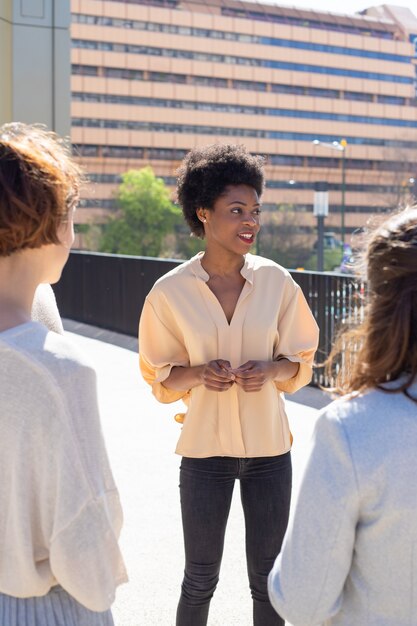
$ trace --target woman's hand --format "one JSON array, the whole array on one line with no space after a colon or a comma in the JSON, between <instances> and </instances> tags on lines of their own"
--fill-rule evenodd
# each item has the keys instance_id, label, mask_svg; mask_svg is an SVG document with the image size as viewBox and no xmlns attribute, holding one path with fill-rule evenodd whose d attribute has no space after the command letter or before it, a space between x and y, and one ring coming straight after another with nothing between
<instances>
[{"instance_id":1,"label":"woman's hand","mask_svg":"<svg viewBox=\"0 0 417 626\"><path fill-rule=\"evenodd\" d=\"M265 383L269 380L277 381L282 380L288 380L297 374L299 367L299 363L294 363L285 358L281 358L277 361L266 361L250 360L243 364L238 368L230 371L235 375L235 381L245 392L255 392L260 391Z\"/></svg>"},{"instance_id":2,"label":"woman's hand","mask_svg":"<svg viewBox=\"0 0 417 626\"><path fill-rule=\"evenodd\" d=\"M212 391L222 392L227 390L232 386L235 381L235 375L232 370L230 362L222 359L209 361L203 368L202 373L202 382L206 388Z\"/></svg>"},{"instance_id":3,"label":"woman's hand","mask_svg":"<svg viewBox=\"0 0 417 626\"><path fill-rule=\"evenodd\" d=\"M235 377L235 381L245 392L255 392L261 390L266 381L272 379L275 370L273 362L264 361L250 360L243 364L238 368L233 370Z\"/></svg>"},{"instance_id":4,"label":"woman's hand","mask_svg":"<svg viewBox=\"0 0 417 626\"><path fill-rule=\"evenodd\" d=\"M169 376L162 384L166 387L177 391L188 390L202 384L209 390L220 392L227 391L235 382L246 392L258 392L268 380L285 381L296 375L299 367L299 363L294 363L285 358L281 358L277 361L258 361L254 360L248 361L236 369L232 369L229 361L221 359L213 360L203 365L188 367L174 366Z\"/></svg>"},{"instance_id":5,"label":"woman's hand","mask_svg":"<svg viewBox=\"0 0 417 626\"><path fill-rule=\"evenodd\" d=\"M210 390L220 392L228 390L235 381L235 376L232 371L230 362L221 359L211 361L206 364L189 367L176 366L172 368L170 374L163 383L166 388L178 391L189 390L201 384Z\"/></svg>"}]
</instances>

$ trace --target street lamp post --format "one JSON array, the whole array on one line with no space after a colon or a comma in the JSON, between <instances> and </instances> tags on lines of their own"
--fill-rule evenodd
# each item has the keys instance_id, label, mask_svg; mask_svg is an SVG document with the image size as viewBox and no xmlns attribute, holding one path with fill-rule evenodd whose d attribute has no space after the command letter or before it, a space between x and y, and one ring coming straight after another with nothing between
<instances>
[{"instance_id":1,"label":"street lamp post","mask_svg":"<svg viewBox=\"0 0 417 626\"><path fill-rule=\"evenodd\" d=\"M314 197L313 213L317 218L317 271L321 273L324 269L324 219L328 214L328 183L324 181L322 182L316 182L314 186L315 190Z\"/></svg>"},{"instance_id":2,"label":"street lamp post","mask_svg":"<svg viewBox=\"0 0 417 626\"><path fill-rule=\"evenodd\" d=\"M331 143L323 142L317 139L316 139L311 142L315 145L319 145L327 148L336 150L342 153L341 156L342 177L341 192L341 240L343 245L345 242L345 199L346 177L346 166L345 153L347 142L344 138L339 141L335 141Z\"/></svg>"}]
</instances>

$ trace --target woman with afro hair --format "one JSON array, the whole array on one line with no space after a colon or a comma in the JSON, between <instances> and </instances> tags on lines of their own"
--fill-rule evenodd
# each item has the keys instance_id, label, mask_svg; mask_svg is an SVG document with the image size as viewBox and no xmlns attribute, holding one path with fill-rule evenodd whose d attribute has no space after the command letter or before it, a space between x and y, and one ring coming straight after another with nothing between
<instances>
[{"instance_id":1,"label":"woman with afro hair","mask_svg":"<svg viewBox=\"0 0 417 626\"><path fill-rule=\"evenodd\" d=\"M309 383L319 331L300 289L285 269L273 262L250 253L260 228L261 198L264 186L263 158L251 155L242 145L214 145L190 150L178 172L177 195L186 220L193 234L205 240L205 250L159 279L148 295L142 313L139 331L140 361L142 373L159 401L169 403L183 398L188 412L176 417L183 425L176 451L182 458L180 472L180 493L185 549L185 569L176 621L176 626L203 626L207 624L210 602L218 582L226 527L235 480L239 479L245 520L247 567L253 602L253 622L255 626L284 625L268 600L267 577L280 547L287 526L291 489L291 436L285 411L283 392L292 392Z\"/></svg>"}]
</instances>

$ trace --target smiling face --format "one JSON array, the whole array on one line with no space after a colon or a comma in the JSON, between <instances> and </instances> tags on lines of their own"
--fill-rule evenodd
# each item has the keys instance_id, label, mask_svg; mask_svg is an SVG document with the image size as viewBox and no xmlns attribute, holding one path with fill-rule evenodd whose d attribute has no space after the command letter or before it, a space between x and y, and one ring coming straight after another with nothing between
<instances>
[{"instance_id":1,"label":"smiling face","mask_svg":"<svg viewBox=\"0 0 417 626\"><path fill-rule=\"evenodd\" d=\"M260 201L257 193L253 187L243 185L231 185L227 187L222 195L217 198L211 211L203 208L197 210L198 217L203 222L208 248L226 251L239 255L246 254L255 241L256 236L260 229Z\"/></svg>"}]
</instances>

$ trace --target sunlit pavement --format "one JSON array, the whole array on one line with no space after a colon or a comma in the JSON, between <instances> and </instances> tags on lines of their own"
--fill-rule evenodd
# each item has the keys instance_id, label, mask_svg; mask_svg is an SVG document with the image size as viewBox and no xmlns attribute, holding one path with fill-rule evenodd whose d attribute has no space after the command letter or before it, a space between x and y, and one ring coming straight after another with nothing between
<instances>
[{"instance_id":1,"label":"sunlit pavement","mask_svg":"<svg viewBox=\"0 0 417 626\"><path fill-rule=\"evenodd\" d=\"M125 519L121 543L130 579L129 583L119 588L113 611L116 626L173 626L183 567L183 552L178 490L178 471L180 459L174 452L180 426L172 418L180 409L181 403L163 405L156 402L140 375L134 340L65 320L68 334L88 355L98 374L98 391L104 434L114 474L121 496ZM228 526L220 582L212 602L208 626L251 626L251 602L246 573L243 517L239 501L239 491L236 487ZM319 391L309 388L296 394L297 402L287 401L290 424L294 436L293 461L295 489L318 411L314 406L322 406L326 401ZM120 345L107 343L109 339Z\"/></svg>"}]
</instances>

